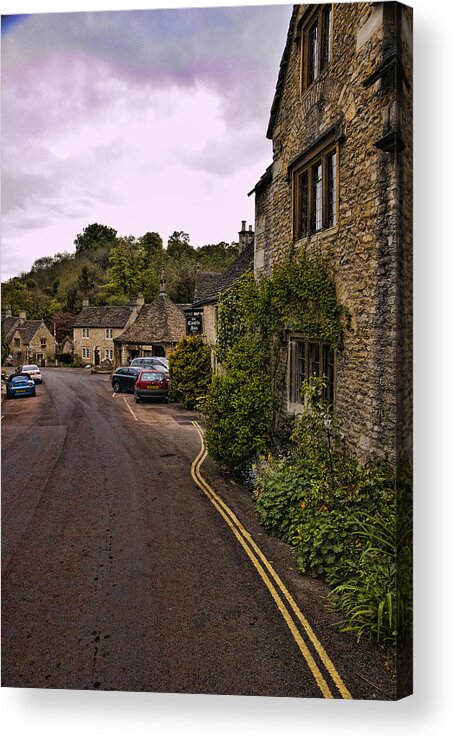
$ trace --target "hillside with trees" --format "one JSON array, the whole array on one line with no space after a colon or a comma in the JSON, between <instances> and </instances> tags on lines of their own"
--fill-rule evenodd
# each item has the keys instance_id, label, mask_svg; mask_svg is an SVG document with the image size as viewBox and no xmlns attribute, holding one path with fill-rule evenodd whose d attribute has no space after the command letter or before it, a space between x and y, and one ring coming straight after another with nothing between
<instances>
[{"instance_id":1,"label":"hillside with trees","mask_svg":"<svg viewBox=\"0 0 454 742\"><path fill-rule=\"evenodd\" d=\"M89 298L90 304L103 305L124 305L135 295L142 292L146 302L152 302L159 290L159 276L161 268L165 268L167 294L176 303L192 303L197 268L207 271L221 272L230 265L238 254L238 243L220 243L195 247L191 245L189 235L183 231L175 231L169 236L166 247L159 233L150 231L139 237L131 235L118 236L116 230L107 226L95 223L87 226L74 240L75 252L63 252L37 259L29 271L2 283L2 306L10 305L14 316L24 309L30 319L43 319L57 326L57 335L63 337L73 318L81 309L83 298Z\"/></svg>"}]
</instances>

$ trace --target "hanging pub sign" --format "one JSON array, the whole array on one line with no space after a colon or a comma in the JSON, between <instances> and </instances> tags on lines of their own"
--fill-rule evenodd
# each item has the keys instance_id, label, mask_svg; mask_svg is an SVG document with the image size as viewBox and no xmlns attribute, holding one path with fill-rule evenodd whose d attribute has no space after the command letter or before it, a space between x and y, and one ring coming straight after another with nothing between
<instances>
[{"instance_id":1,"label":"hanging pub sign","mask_svg":"<svg viewBox=\"0 0 454 742\"><path fill-rule=\"evenodd\" d=\"M202 316L203 316L201 312L197 313L193 313L186 316L186 334L191 335L202 334Z\"/></svg>"}]
</instances>

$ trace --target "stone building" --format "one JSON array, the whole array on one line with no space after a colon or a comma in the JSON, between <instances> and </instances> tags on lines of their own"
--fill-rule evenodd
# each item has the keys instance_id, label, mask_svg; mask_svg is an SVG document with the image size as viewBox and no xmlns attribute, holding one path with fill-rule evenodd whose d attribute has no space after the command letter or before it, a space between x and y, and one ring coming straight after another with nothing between
<instances>
[{"instance_id":1,"label":"stone building","mask_svg":"<svg viewBox=\"0 0 454 742\"><path fill-rule=\"evenodd\" d=\"M146 356L157 356L164 357L168 356L178 342L186 333L186 319L183 309L172 302L167 295L164 276L161 272L160 293L151 304L142 304L141 308L136 317L121 334L114 338L115 349L114 354L115 366L127 366L135 357Z\"/></svg>"},{"instance_id":2,"label":"stone building","mask_svg":"<svg viewBox=\"0 0 454 742\"><path fill-rule=\"evenodd\" d=\"M143 295L131 299L129 305L121 306L90 306L88 300L83 300L83 307L77 318L73 328L73 349L74 355L80 358L88 364L97 365L114 362L114 341L137 317L144 303Z\"/></svg>"},{"instance_id":3,"label":"stone building","mask_svg":"<svg viewBox=\"0 0 454 742\"><path fill-rule=\"evenodd\" d=\"M287 381L285 409L292 414L302 409L301 380L314 372L328 376L335 409L351 445L363 462L375 456L394 459L410 456L412 434L412 9L397 3L360 3L295 5L280 68L267 133L273 144L273 161L253 190L256 204L254 267L256 274L269 274L275 264L287 255L296 257L304 251L321 254L333 275L338 298L351 315L351 330L345 331L342 350L335 352L315 337L305 337L299 332L286 333Z\"/></svg>"},{"instance_id":4,"label":"stone building","mask_svg":"<svg viewBox=\"0 0 454 742\"><path fill-rule=\"evenodd\" d=\"M41 366L55 357L56 344L54 337L43 320L27 320L25 312L20 312L18 317L12 315L8 307L3 320L6 341L9 346L13 365L35 363Z\"/></svg>"},{"instance_id":5,"label":"stone building","mask_svg":"<svg viewBox=\"0 0 454 742\"><path fill-rule=\"evenodd\" d=\"M254 258L254 232L251 224L246 231L246 222L242 220L242 228L239 234L239 254L232 264L222 273L207 272L199 271L196 277L194 300L192 307L194 312L202 314L202 334L205 341L212 349L212 365L214 370L217 368L215 350L217 339L218 303L221 293L231 287L233 283L249 269L252 269Z\"/></svg>"}]
</instances>

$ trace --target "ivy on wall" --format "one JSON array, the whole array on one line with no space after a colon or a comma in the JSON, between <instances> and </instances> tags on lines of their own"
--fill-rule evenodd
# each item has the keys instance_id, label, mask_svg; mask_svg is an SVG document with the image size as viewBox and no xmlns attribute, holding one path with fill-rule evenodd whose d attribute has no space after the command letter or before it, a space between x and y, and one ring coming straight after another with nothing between
<instances>
[{"instance_id":1,"label":"ivy on wall","mask_svg":"<svg viewBox=\"0 0 454 742\"><path fill-rule=\"evenodd\" d=\"M222 297L219 304L217 355L226 373L215 380L208 397L207 408L208 417L207 443L210 454L233 474L243 478L254 457L270 448L279 436L280 411L285 373L284 339L286 330L297 330L312 338L327 341L335 350L341 347L343 330L348 321L348 315L337 300L335 286L327 267L320 256L311 256L305 253L297 259L286 260L276 266L270 276L262 276L256 281L252 272L245 273Z\"/></svg>"}]
</instances>

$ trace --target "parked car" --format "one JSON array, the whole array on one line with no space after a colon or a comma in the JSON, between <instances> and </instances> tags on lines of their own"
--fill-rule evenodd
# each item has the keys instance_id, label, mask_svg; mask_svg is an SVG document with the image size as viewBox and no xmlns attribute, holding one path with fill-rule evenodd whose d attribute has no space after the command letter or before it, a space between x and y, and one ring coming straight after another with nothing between
<instances>
[{"instance_id":1,"label":"parked car","mask_svg":"<svg viewBox=\"0 0 454 742\"><path fill-rule=\"evenodd\" d=\"M168 372L169 368L169 363L167 358L163 357L139 357L132 360L130 364L131 367L139 367L143 368L158 367L164 367Z\"/></svg>"},{"instance_id":2,"label":"parked car","mask_svg":"<svg viewBox=\"0 0 454 742\"><path fill-rule=\"evenodd\" d=\"M42 383L42 376L41 372L39 368L36 364L24 364L15 369L17 373L26 373L38 384Z\"/></svg>"},{"instance_id":3,"label":"parked car","mask_svg":"<svg viewBox=\"0 0 454 742\"><path fill-rule=\"evenodd\" d=\"M134 386L140 373L140 368L128 367L119 367L112 373L111 378L112 387L115 392L134 392Z\"/></svg>"},{"instance_id":4,"label":"parked car","mask_svg":"<svg viewBox=\"0 0 454 742\"><path fill-rule=\"evenodd\" d=\"M17 373L11 375L6 382L6 395L7 399L11 399L15 397L26 396L36 396L36 389L35 382L28 373Z\"/></svg>"},{"instance_id":5,"label":"parked car","mask_svg":"<svg viewBox=\"0 0 454 742\"><path fill-rule=\"evenodd\" d=\"M134 387L134 397L136 403L140 403L142 399L153 398L163 399L166 403L168 399L169 383L168 374L164 371L145 369L140 372Z\"/></svg>"}]
</instances>

